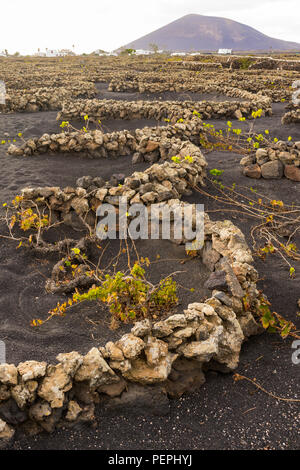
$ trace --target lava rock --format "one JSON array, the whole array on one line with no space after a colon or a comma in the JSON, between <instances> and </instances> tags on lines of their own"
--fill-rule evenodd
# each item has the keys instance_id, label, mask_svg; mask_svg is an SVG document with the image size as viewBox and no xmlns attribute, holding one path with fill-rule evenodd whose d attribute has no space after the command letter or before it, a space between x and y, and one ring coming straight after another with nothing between
<instances>
[{"instance_id":1,"label":"lava rock","mask_svg":"<svg viewBox=\"0 0 300 470\"><path fill-rule=\"evenodd\" d=\"M261 174L264 179L278 179L282 178L283 174L284 168L283 164L278 160L274 160L276 161L271 161L266 163L261 166Z\"/></svg>"},{"instance_id":2,"label":"lava rock","mask_svg":"<svg viewBox=\"0 0 300 470\"><path fill-rule=\"evenodd\" d=\"M209 279L205 282L204 287L210 290L217 290L226 291L228 290L228 286L226 276L226 272L224 271L215 271L210 275Z\"/></svg>"},{"instance_id":3,"label":"lava rock","mask_svg":"<svg viewBox=\"0 0 300 470\"><path fill-rule=\"evenodd\" d=\"M76 186L78 187L82 187L82 188L86 189L91 185L93 184L93 178L90 176L84 176L82 177L77 179L76 182Z\"/></svg>"},{"instance_id":4,"label":"lava rock","mask_svg":"<svg viewBox=\"0 0 300 470\"><path fill-rule=\"evenodd\" d=\"M295 181L299 182L300 180L300 168L297 167L293 165L286 165L284 171L285 177L293 181Z\"/></svg>"},{"instance_id":5,"label":"lava rock","mask_svg":"<svg viewBox=\"0 0 300 470\"><path fill-rule=\"evenodd\" d=\"M244 176L248 176L248 177L257 179L261 178L261 169L259 165L258 164L254 164L244 168L243 171Z\"/></svg>"},{"instance_id":6,"label":"lava rock","mask_svg":"<svg viewBox=\"0 0 300 470\"><path fill-rule=\"evenodd\" d=\"M170 410L170 404L167 395L159 385L149 386L143 386L135 384L129 384L127 391L124 391L120 397L113 398L102 404L102 408L104 415L123 415L146 416L144 415L164 416L168 414Z\"/></svg>"}]
</instances>

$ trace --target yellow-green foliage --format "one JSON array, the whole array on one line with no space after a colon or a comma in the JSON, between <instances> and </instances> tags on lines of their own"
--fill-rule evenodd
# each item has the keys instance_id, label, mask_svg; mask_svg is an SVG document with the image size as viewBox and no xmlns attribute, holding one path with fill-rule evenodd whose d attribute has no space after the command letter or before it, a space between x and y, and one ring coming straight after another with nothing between
<instances>
[{"instance_id":1,"label":"yellow-green foliage","mask_svg":"<svg viewBox=\"0 0 300 470\"><path fill-rule=\"evenodd\" d=\"M138 318L144 318L152 314L155 319L159 313L170 311L169 310L178 303L177 292L177 284L171 277L167 277L154 286L145 279L145 270L137 261L130 270L129 274L119 271L115 275L105 274L105 280L98 286L94 286L86 292L81 293L77 290L69 300L63 303L57 303L56 307L49 311L49 316L45 321L38 319L32 320L31 325L36 326L40 325L54 316L65 316L66 310L81 302L88 301L100 301L108 305L109 310L113 317L124 322L133 321Z\"/></svg>"},{"instance_id":2,"label":"yellow-green foliage","mask_svg":"<svg viewBox=\"0 0 300 470\"><path fill-rule=\"evenodd\" d=\"M246 57L242 57L238 59L238 61L240 65L240 69L247 70L253 61L249 58Z\"/></svg>"},{"instance_id":3,"label":"yellow-green foliage","mask_svg":"<svg viewBox=\"0 0 300 470\"><path fill-rule=\"evenodd\" d=\"M120 271L112 276L107 274L104 281L100 286L91 288L87 293L82 294L76 293L73 297L74 302L80 302L86 300L100 300L108 305L111 313L122 321L134 320L138 317L146 317L151 310L168 309L177 303L177 298L176 293L177 289L176 282L169 278L165 279L156 287L152 289L150 284L145 279L145 269L141 267L138 263L135 263L128 275Z\"/></svg>"}]
</instances>

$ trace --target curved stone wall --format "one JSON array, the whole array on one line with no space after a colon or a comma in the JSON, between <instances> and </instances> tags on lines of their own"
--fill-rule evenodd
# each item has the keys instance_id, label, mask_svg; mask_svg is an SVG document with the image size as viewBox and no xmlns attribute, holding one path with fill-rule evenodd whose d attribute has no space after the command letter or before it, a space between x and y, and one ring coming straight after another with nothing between
<instances>
[{"instance_id":1,"label":"curved stone wall","mask_svg":"<svg viewBox=\"0 0 300 470\"><path fill-rule=\"evenodd\" d=\"M213 296L204 302L190 304L186 310L155 323L146 319L135 324L130 333L124 335L117 341L101 346L96 345L85 355L75 351L58 353L56 365L30 360L17 364L0 364L0 437L5 442L12 438L16 430L34 433L42 431L52 432L57 426L69 426L77 422L93 421L95 403L107 410L135 400L137 386L139 394L149 394L167 402L167 397L178 397L201 386L205 380L205 371L212 369L224 372L232 371L237 367L242 344L249 336L260 333L261 329L254 316L259 310L260 301L256 283L258 275L252 265L253 259L241 231L229 221L213 222L205 215L205 240L201 255L203 263L210 269L211 275L206 284ZM246 296L248 306L246 311L243 300ZM179 203L172 199L168 204ZM152 411L146 408L145 413Z\"/></svg>"},{"instance_id":2,"label":"curved stone wall","mask_svg":"<svg viewBox=\"0 0 300 470\"><path fill-rule=\"evenodd\" d=\"M300 180L300 142L296 142L293 144L290 142L279 141L266 149L262 148L257 150L255 155L242 158L241 163L244 175L250 177L258 179L260 178L269 179L279 179L284 176L291 180L299 182Z\"/></svg>"}]
</instances>

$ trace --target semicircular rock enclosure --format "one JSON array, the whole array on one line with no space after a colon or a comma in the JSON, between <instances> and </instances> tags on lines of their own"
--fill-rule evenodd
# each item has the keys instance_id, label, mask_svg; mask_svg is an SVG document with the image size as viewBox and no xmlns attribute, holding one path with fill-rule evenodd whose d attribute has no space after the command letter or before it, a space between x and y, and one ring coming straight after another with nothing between
<instances>
[{"instance_id":1,"label":"semicircular rock enclosure","mask_svg":"<svg viewBox=\"0 0 300 470\"><path fill-rule=\"evenodd\" d=\"M169 399L176 399L203 386L207 371L230 373L238 367L243 342L263 332L262 310L270 305L258 285L259 275L254 265L253 251L245 237L255 232L247 225L245 234L238 226L240 221L226 212L229 203L256 216L256 204L266 204L261 200L238 201L235 181L228 189L221 176L228 167L214 168L224 158L234 158L234 166L243 183L250 177L259 181L284 177L295 182L300 181L300 142L288 138L291 128L300 141L296 128L298 108L291 104L290 82L299 75L298 61L280 61L274 65L272 59L215 58L207 63L201 55L189 60L170 61L154 56L146 61L140 58L124 59L74 58L64 63L69 79L53 59L45 77L43 65L36 71L34 58L22 67L17 62L7 69L0 59L0 70L7 87L6 103L0 106L1 151L7 162L1 186L1 338L5 338L6 362L0 363L0 437L5 443L17 432L36 433L93 421L96 406L108 412L136 404L139 409L141 396L145 413L168 413ZM275 141L268 138L269 132L252 129L259 122L264 126L274 113L288 128ZM135 224L135 206L143 214L147 236L137 239L122 232ZM102 219L109 209L115 216L115 236L103 236L110 228ZM188 218L192 235L177 232L177 221ZM201 219L202 241L194 239ZM276 212L266 226L282 216ZM166 226L170 229L168 238L162 235ZM155 222L157 230L154 236L151 230ZM205 205L199 216L199 204ZM224 205L216 210L217 201Z\"/></svg>"}]
</instances>

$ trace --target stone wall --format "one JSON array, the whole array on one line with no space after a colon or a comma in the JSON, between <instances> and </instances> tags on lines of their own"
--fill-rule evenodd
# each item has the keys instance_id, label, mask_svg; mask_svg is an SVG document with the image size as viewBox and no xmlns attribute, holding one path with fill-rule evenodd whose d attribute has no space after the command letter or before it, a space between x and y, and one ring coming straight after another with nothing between
<instances>
[{"instance_id":1,"label":"stone wall","mask_svg":"<svg viewBox=\"0 0 300 470\"><path fill-rule=\"evenodd\" d=\"M143 203L148 205L170 199L178 198L189 193L190 187L198 184L202 185L205 175L206 161L198 147L189 142L183 142L177 157L178 163L174 161L167 161L162 164L154 164L143 172L136 172L122 181L105 182L102 178L97 177L95 182L91 177L83 177L78 180L79 187L75 188L69 187L62 189L58 187L32 188L26 188L21 192L25 203L31 201L39 206L45 206L50 208L52 212L57 212L56 218L65 218L69 213L74 211L79 215L85 216L90 211L94 211L102 203L118 204L118 197L126 197L131 203Z\"/></svg>"},{"instance_id":2,"label":"stone wall","mask_svg":"<svg viewBox=\"0 0 300 470\"><path fill-rule=\"evenodd\" d=\"M206 101L185 101L181 102L175 101L139 101L135 102L127 101L101 100L82 100L65 102L57 116L57 120L69 120L82 118L86 115L92 120L96 121L103 119L155 119L158 121L165 119L170 119L173 123L180 119L192 119L194 111L200 113L203 119L239 118L244 116L251 119L252 112L262 108L265 115L272 115L271 99L259 96L254 96L248 92L232 89L231 96L238 96L242 93L248 101L226 101L222 102Z\"/></svg>"},{"instance_id":3,"label":"stone wall","mask_svg":"<svg viewBox=\"0 0 300 470\"><path fill-rule=\"evenodd\" d=\"M52 432L56 427L67 427L79 422L93 422L95 404L108 413L134 409L139 406L137 413L168 413L168 398L175 398L200 387L205 381L205 372L211 369L223 372L233 371L238 365L240 352L243 341L252 335L260 333L261 329L254 317L260 306L259 293L256 287L258 275L252 265L253 259L241 231L229 221L213 222L205 215L205 242L200 254L203 262L212 273L205 286L212 291L212 296L204 302L189 304L186 310L155 323L147 319L136 323L130 333L123 335L117 342L109 342L103 346L96 344L85 356L79 352L58 353L56 365L30 360L17 364L0 364L0 438L4 444L12 438L16 430L33 434L42 431ZM242 299L246 296L250 307L246 311ZM171 199L167 204L180 203Z\"/></svg>"},{"instance_id":4,"label":"stone wall","mask_svg":"<svg viewBox=\"0 0 300 470\"><path fill-rule=\"evenodd\" d=\"M210 63L218 62L216 63L225 69L230 68L235 69L245 69L245 62L249 70L291 70L300 71L300 60L284 59L279 59L265 56L241 55L222 55L218 54L212 55L209 60L207 55L198 53L197 55L184 57L184 62L201 63L201 65L209 67Z\"/></svg>"},{"instance_id":5,"label":"stone wall","mask_svg":"<svg viewBox=\"0 0 300 470\"><path fill-rule=\"evenodd\" d=\"M282 119L282 124L299 123L300 123L300 108L296 108L284 114L284 115Z\"/></svg>"},{"instance_id":6,"label":"stone wall","mask_svg":"<svg viewBox=\"0 0 300 470\"><path fill-rule=\"evenodd\" d=\"M250 70L273 70L300 71L300 60L294 60L280 59L269 57L238 56L232 56L228 58L228 64L230 64L230 67L234 69L242 69L246 67Z\"/></svg>"},{"instance_id":7,"label":"stone wall","mask_svg":"<svg viewBox=\"0 0 300 470\"><path fill-rule=\"evenodd\" d=\"M52 58L42 59L38 58L29 60L28 62L23 59L19 61L9 58L9 60L4 60L0 58L0 80L4 81L9 92L13 90L26 90L35 88L56 87L64 87L68 88L70 84L75 85L80 85L81 83L108 82L113 78L115 73L120 71L125 72L132 69L121 63L116 59L109 63L101 61L97 58L82 58L78 57L70 61L63 60L63 65L60 58Z\"/></svg>"},{"instance_id":8,"label":"stone wall","mask_svg":"<svg viewBox=\"0 0 300 470\"><path fill-rule=\"evenodd\" d=\"M273 102L278 102L282 99L290 99L291 95L291 85L300 75L295 72L273 71L269 72L267 76L263 70L216 70L212 71L206 70L195 71L195 73L187 72L182 65L178 69L174 70L174 63L170 63L166 69L154 72L145 72L137 74L116 72L109 86L110 91L146 92L150 93L172 91L180 92L211 93L236 97L249 100L256 99L254 95L263 96L271 98ZM251 95L243 94L244 91L249 92ZM176 62L176 64L182 64L182 62Z\"/></svg>"},{"instance_id":9,"label":"stone wall","mask_svg":"<svg viewBox=\"0 0 300 470\"><path fill-rule=\"evenodd\" d=\"M290 142L278 141L278 142L265 149L261 148L256 151L256 155L244 157L240 162L243 168L243 175L257 179L261 178L268 179L279 179L284 176L293 181L300 181L300 141L293 144Z\"/></svg>"},{"instance_id":10,"label":"stone wall","mask_svg":"<svg viewBox=\"0 0 300 470\"><path fill-rule=\"evenodd\" d=\"M209 62L189 61L182 61L184 62L181 62L183 68L190 70L198 71L207 70L222 70L222 64L217 62Z\"/></svg>"},{"instance_id":11,"label":"stone wall","mask_svg":"<svg viewBox=\"0 0 300 470\"><path fill-rule=\"evenodd\" d=\"M179 80L170 76L166 76L158 77L156 73L152 75L154 76L127 78L122 77L113 79L110 83L108 89L110 91L124 92L155 93L169 91L184 92L211 93L215 93L232 97L238 97L242 99L265 103L262 107L271 106L270 100L263 96L254 94L240 88L226 85L224 85L225 81L223 75L219 76L214 80L212 77L204 82L196 76L189 78L184 76Z\"/></svg>"},{"instance_id":12,"label":"stone wall","mask_svg":"<svg viewBox=\"0 0 300 470\"><path fill-rule=\"evenodd\" d=\"M77 152L82 154L86 154L95 158L115 158L135 153L134 161L139 161L144 160L152 162L156 161L160 158L165 159L175 155L180 148L182 141L190 140L199 144L199 136L200 132L204 132L200 118L195 117L189 121L163 127L146 127L142 129L137 129L132 132L127 130L105 134L99 130L87 131L63 132L59 134L44 134L39 138L28 139L19 147L13 144L8 149L8 154L18 156L61 152L62 153Z\"/></svg>"},{"instance_id":13,"label":"stone wall","mask_svg":"<svg viewBox=\"0 0 300 470\"><path fill-rule=\"evenodd\" d=\"M25 112L34 112L50 110L56 110L61 108L63 101L68 100L75 99L80 97L85 98L92 98L96 96L97 91L93 83L81 83L66 87L44 88L38 88L26 90L8 90L6 94L6 104L0 104L0 113Z\"/></svg>"},{"instance_id":14,"label":"stone wall","mask_svg":"<svg viewBox=\"0 0 300 470\"><path fill-rule=\"evenodd\" d=\"M67 58L32 58L28 60L9 58L10 59L0 58L0 79L4 81L9 94L11 90L25 90L29 88L58 87L67 87L71 84L78 84L83 81L92 83L99 82L108 82L113 79L122 80L132 80L139 74L139 82L172 82L173 89L180 83L199 85L200 80L221 85L225 84L240 88L248 89L248 79L260 86L258 90L266 91L259 81L273 83L280 77L290 82L281 91L285 93L293 80L292 74L298 74L295 70L299 69L299 61L253 57L221 56L211 56L209 63L206 56L201 55L191 57L185 57L183 61L175 61L169 60L165 57L156 56L148 57L146 62L142 57L118 58L81 57ZM189 62L198 63L201 70L193 72L185 69L185 63ZM246 64L250 61L249 69L239 68L244 65L246 59ZM214 69L220 63L224 69ZM236 68L230 68L231 63L236 63ZM264 67L268 70L267 77ZM135 74L131 73L134 67ZM276 91L280 94L280 88ZM272 84L271 93L274 88Z\"/></svg>"},{"instance_id":15,"label":"stone wall","mask_svg":"<svg viewBox=\"0 0 300 470\"><path fill-rule=\"evenodd\" d=\"M39 138L28 139L19 147L12 145L8 148L8 154L14 155L18 156L61 152L66 153L72 152L85 153L96 158L116 157L118 156L129 155L136 150L137 144L135 137L128 131L114 132L110 134L104 134L99 130L95 130L84 133L79 131L69 132L62 132L59 134L44 134Z\"/></svg>"}]
</instances>

